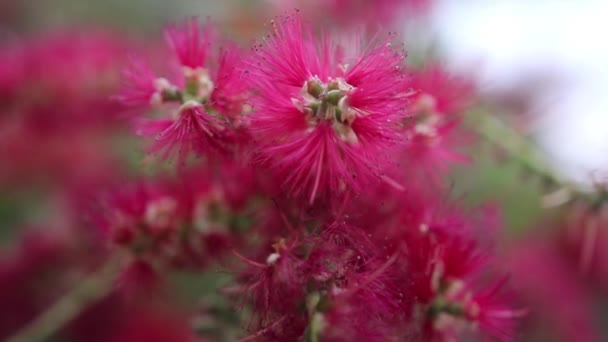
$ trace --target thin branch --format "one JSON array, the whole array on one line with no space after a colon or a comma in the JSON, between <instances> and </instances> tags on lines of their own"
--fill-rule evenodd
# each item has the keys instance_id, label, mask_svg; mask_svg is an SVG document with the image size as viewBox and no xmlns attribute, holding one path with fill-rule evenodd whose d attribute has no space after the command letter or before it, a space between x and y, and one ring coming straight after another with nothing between
<instances>
[{"instance_id":1,"label":"thin branch","mask_svg":"<svg viewBox=\"0 0 608 342\"><path fill-rule=\"evenodd\" d=\"M72 290L10 338L6 342L21 342L42 341L47 339L79 315L82 311L104 298L111 293L114 288L115 281L121 265L118 259L111 259L95 273L87 277L82 281Z\"/></svg>"},{"instance_id":2,"label":"thin branch","mask_svg":"<svg viewBox=\"0 0 608 342\"><path fill-rule=\"evenodd\" d=\"M474 114L474 121L472 126L482 138L505 151L513 158L518 161L521 165L530 171L540 176L545 180L553 185L560 186L564 184L564 180L557 175L549 168L541 155L535 146L528 141L525 137L509 125L494 115L485 114L484 112Z\"/></svg>"}]
</instances>

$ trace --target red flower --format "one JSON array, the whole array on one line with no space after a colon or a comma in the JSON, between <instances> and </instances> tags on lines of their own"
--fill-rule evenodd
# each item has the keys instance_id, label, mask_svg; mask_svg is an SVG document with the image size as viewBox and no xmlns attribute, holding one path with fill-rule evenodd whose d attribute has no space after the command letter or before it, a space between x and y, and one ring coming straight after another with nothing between
<instances>
[{"instance_id":1,"label":"red flower","mask_svg":"<svg viewBox=\"0 0 608 342\"><path fill-rule=\"evenodd\" d=\"M202 68L206 67L209 58L212 54L213 46L216 40L214 27L208 22L201 28L198 18L190 18L181 25L172 25L166 29L165 34L168 44L173 50L180 64L184 67L190 68L193 71L198 68Z\"/></svg>"},{"instance_id":2,"label":"red flower","mask_svg":"<svg viewBox=\"0 0 608 342\"><path fill-rule=\"evenodd\" d=\"M462 133L458 131L462 114L472 100L473 88L471 82L461 77L451 75L441 67L437 65L429 65L425 69L413 72L412 87L416 93L412 100L411 112L412 116L405 121L405 125L408 144L399 152L405 165L416 165L416 168L409 168L406 172L410 175L416 175L426 177L426 182L434 182L441 175L447 171L448 166L457 162L465 162L469 159L457 150L463 143Z\"/></svg>"},{"instance_id":3,"label":"red flower","mask_svg":"<svg viewBox=\"0 0 608 342\"><path fill-rule=\"evenodd\" d=\"M220 48L220 39L216 36L214 27L208 21L202 28L196 17L188 20L182 25L173 25L166 30L167 41L174 53L181 68L181 75L174 75L169 78L157 77L143 62L135 62L124 74L124 85L122 93L115 97L126 105L146 108L152 105L158 106L168 105L160 108L164 111L165 118L136 118L135 123L137 133L142 136L156 138L147 151L160 156L161 160L176 158L178 165L182 165L190 154L209 159L242 150L238 148L248 141L248 134L243 128L242 115L244 111L243 105L246 89L236 70L241 58L239 48L230 42L222 42L224 46Z\"/></svg>"},{"instance_id":4,"label":"red flower","mask_svg":"<svg viewBox=\"0 0 608 342\"><path fill-rule=\"evenodd\" d=\"M523 315L523 311L513 309L501 291L506 277L488 285L481 280L493 277L485 268L489 260L488 256L480 252L476 242L457 231L438 232L431 230L429 231L415 231L407 237L407 259L409 263L410 285L407 290L416 300L415 309L418 313L418 317L422 317L420 334L425 341L444 341L454 339L477 327L482 333L502 341L512 341L516 319Z\"/></svg>"},{"instance_id":5,"label":"red flower","mask_svg":"<svg viewBox=\"0 0 608 342\"><path fill-rule=\"evenodd\" d=\"M345 53L350 46L340 45L328 36L314 37L310 27L302 23L298 14L273 24L275 32L259 47L249 65L248 75L254 95L253 99L252 130L259 146L261 158L292 195L306 195L312 203L317 196L332 198L348 189L359 191L375 177L379 177L383 171L379 161L386 157L385 152L397 142L399 136L397 124L405 113L406 79L400 69L404 56L403 52L392 48L389 39L377 39L364 49L357 49L351 56Z\"/></svg>"},{"instance_id":6,"label":"red flower","mask_svg":"<svg viewBox=\"0 0 608 342\"><path fill-rule=\"evenodd\" d=\"M298 247L298 241L290 241L280 240L273 245L274 252L267 255L265 263L260 263L246 259L238 254L237 255L248 264L250 276L248 284L242 289L248 295L253 309L258 319L258 326L263 326L272 323L273 320L296 312L298 301L304 297L304 280L300 270L301 260L294 254L294 248Z\"/></svg>"}]
</instances>

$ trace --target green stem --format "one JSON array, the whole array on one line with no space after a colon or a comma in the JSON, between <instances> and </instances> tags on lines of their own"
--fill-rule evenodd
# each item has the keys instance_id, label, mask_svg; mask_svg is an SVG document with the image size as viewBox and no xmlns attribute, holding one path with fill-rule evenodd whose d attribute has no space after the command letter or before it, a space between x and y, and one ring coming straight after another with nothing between
<instances>
[{"instance_id":1,"label":"green stem","mask_svg":"<svg viewBox=\"0 0 608 342\"><path fill-rule=\"evenodd\" d=\"M60 299L48 309L7 340L7 342L22 342L43 341L47 339L75 318L83 311L91 305L101 300L111 293L114 288L115 281L120 269L121 263L116 259L111 259L96 272L82 281L71 291L66 295Z\"/></svg>"},{"instance_id":2,"label":"green stem","mask_svg":"<svg viewBox=\"0 0 608 342\"><path fill-rule=\"evenodd\" d=\"M547 165L543 158L534 145L529 142L525 137L507 124L495 116L482 113L473 114L474 120L472 127L482 138L505 151L526 169L540 176L546 182L551 185L560 186L564 186L564 180L555 174Z\"/></svg>"},{"instance_id":3,"label":"green stem","mask_svg":"<svg viewBox=\"0 0 608 342\"><path fill-rule=\"evenodd\" d=\"M483 139L507 152L513 160L517 161L522 167L540 177L546 185L551 186L559 190L552 194L546 195L544 200L548 200L547 203L553 202L557 205L564 204L573 200L580 200L588 202L592 209L596 210L608 202L608 192L605 187L595 187L591 193L573 184L568 182L559 176L549 167L536 146L513 128L495 116L487 114L483 109L479 111L472 113L471 127ZM547 197L551 197L555 196L556 201ZM555 206L549 204L547 207Z\"/></svg>"}]
</instances>

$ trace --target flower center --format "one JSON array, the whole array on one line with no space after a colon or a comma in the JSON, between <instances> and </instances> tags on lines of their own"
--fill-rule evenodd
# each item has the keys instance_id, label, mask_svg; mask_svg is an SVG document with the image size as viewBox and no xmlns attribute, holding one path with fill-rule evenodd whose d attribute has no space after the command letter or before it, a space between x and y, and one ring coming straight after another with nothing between
<instances>
[{"instance_id":1,"label":"flower center","mask_svg":"<svg viewBox=\"0 0 608 342\"><path fill-rule=\"evenodd\" d=\"M165 228L170 226L174 219L176 214L177 208L177 203L174 198L168 197L163 197L158 199L147 204L144 216L145 221L148 226L154 227Z\"/></svg>"},{"instance_id":2,"label":"flower center","mask_svg":"<svg viewBox=\"0 0 608 342\"><path fill-rule=\"evenodd\" d=\"M179 89L168 81L166 78L157 78L154 82L155 91L152 95L150 99L150 104L156 107L160 106L164 102L178 100L180 95L179 94Z\"/></svg>"},{"instance_id":3,"label":"flower center","mask_svg":"<svg viewBox=\"0 0 608 342\"><path fill-rule=\"evenodd\" d=\"M433 145L439 142L441 137L439 131L442 121L441 114L436 111L436 99L432 96L428 94L424 94L416 101L413 107L414 119L413 134L420 138L424 138L429 145Z\"/></svg>"},{"instance_id":4,"label":"flower center","mask_svg":"<svg viewBox=\"0 0 608 342\"><path fill-rule=\"evenodd\" d=\"M201 67L193 69L188 67L184 67L183 72L185 79L185 94L191 99L199 100L201 102L205 102L210 96L214 88L214 84L207 69Z\"/></svg>"},{"instance_id":5,"label":"flower center","mask_svg":"<svg viewBox=\"0 0 608 342\"><path fill-rule=\"evenodd\" d=\"M435 297L428 308L428 313L433 320L435 329L440 330L462 330L468 325L474 324L479 315L480 311L479 305L473 299L473 294L462 280L458 279L444 279L444 264L440 262L434 268L431 279L431 287L436 293Z\"/></svg>"},{"instance_id":6,"label":"flower center","mask_svg":"<svg viewBox=\"0 0 608 342\"><path fill-rule=\"evenodd\" d=\"M292 98L293 105L306 115L306 119L310 127L314 128L319 122L324 121L331 123L336 133L343 141L354 144L358 143L358 139L352 127L357 115L356 111L348 105L348 95L356 88L349 84L343 78L329 79L328 83L323 83L319 78L315 76L304 83L299 98Z\"/></svg>"},{"instance_id":7,"label":"flower center","mask_svg":"<svg viewBox=\"0 0 608 342\"><path fill-rule=\"evenodd\" d=\"M208 70L204 68L197 68L193 69L188 67L183 67L182 71L184 76L185 83L183 89L178 88L165 78L158 78L154 80L154 86L155 90L150 99L150 103L154 106L158 106L166 102L176 102L185 103L189 101L193 101L201 104L205 104L211 95L215 87Z\"/></svg>"}]
</instances>

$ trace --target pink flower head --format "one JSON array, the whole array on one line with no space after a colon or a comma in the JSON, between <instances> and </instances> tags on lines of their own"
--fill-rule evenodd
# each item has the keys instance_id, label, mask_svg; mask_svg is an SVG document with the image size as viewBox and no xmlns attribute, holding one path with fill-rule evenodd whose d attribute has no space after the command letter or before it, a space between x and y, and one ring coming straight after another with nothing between
<instances>
[{"instance_id":1,"label":"pink flower head","mask_svg":"<svg viewBox=\"0 0 608 342\"><path fill-rule=\"evenodd\" d=\"M472 297L463 297L464 301L468 301L466 308L469 321L476 323L481 332L490 337L500 341L512 341L514 338L519 319L527 315L528 309L515 309L513 306L513 297L510 292L505 290L505 285L508 278L504 277L484 286L477 286Z\"/></svg>"},{"instance_id":2,"label":"pink flower head","mask_svg":"<svg viewBox=\"0 0 608 342\"><path fill-rule=\"evenodd\" d=\"M257 50L247 70L253 92L257 95L253 99L252 130L258 142L262 159L292 195L306 195L312 203L317 196L334 197L345 189L358 191L375 176L379 177L382 173L381 162L388 148L395 144L399 136L396 124L404 113L406 93L406 79L400 69L404 56L403 52L392 48L389 39L377 39L363 50L353 46L340 45L328 36L316 38L309 26L301 23L300 16L296 14L273 24L274 31ZM353 55L346 54L347 48L353 48Z\"/></svg>"},{"instance_id":3,"label":"pink flower head","mask_svg":"<svg viewBox=\"0 0 608 342\"><path fill-rule=\"evenodd\" d=\"M180 174L180 181L163 179L140 181L133 184L122 185L119 189L110 190L102 199L101 206L93 204L88 206L89 215L98 228L101 237L114 246L134 252L133 256L149 263L150 269L162 271L162 266L170 265L177 268L192 268L199 269L214 261L223 257L232 248L241 244L238 233L248 229L251 223L242 221L244 213L251 211L254 185L246 189L226 189L221 186L228 183L223 180L224 174L218 175L215 167L202 167ZM244 179L247 175L246 170L230 169L230 165L224 165L226 171L230 171L230 175ZM133 264L139 267L132 268L132 275L145 274L147 272L134 272L140 270L147 271L138 263ZM259 208L259 201L254 204Z\"/></svg>"},{"instance_id":4,"label":"pink flower head","mask_svg":"<svg viewBox=\"0 0 608 342\"><path fill-rule=\"evenodd\" d=\"M135 119L137 133L142 136L156 138L147 151L159 155L162 160L175 157L180 166L192 154L198 157L204 156L208 159L236 151L249 140L247 132L243 128L242 116L246 89L237 71L241 58L241 50L234 44L226 41L221 47L211 24L207 23L202 28L197 19L193 18L188 20L182 25L173 25L166 30L167 41L174 52L182 73L168 78L158 77L142 62L136 61L124 74L124 86L122 92L116 98L126 105L139 108L160 107L165 113L165 117L155 118Z\"/></svg>"},{"instance_id":5,"label":"pink flower head","mask_svg":"<svg viewBox=\"0 0 608 342\"><path fill-rule=\"evenodd\" d=\"M407 299L402 287L403 282L407 281L405 269L400 266L398 253L385 257L383 249L373 243L360 228L340 224L332 224L323 231L312 243L314 247L308 258L306 274L311 276L322 301L329 302L314 307L320 317L313 317L311 324L317 323L314 319L321 320L321 339L330 341L351 340L381 341L393 336L409 314L411 302Z\"/></svg>"},{"instance_id":6,"label":"pink flower head","mask_svg":"<svg viewBox=\"0 0 608 342\"><path fill-rule=\"evenodd\" d=\"M263 327L291 313L296 314L298 302L305 297L304 279L301 273L301 260L294 254L294 250L301 244L296 240L288 241L281 239L272 245L274 252L267 255L265 263L261 263L247 259L236 253L240 258L248 264L249 268L246 274L248 282L243 288L243 292L247 295L256 316L255 326Z\"/></svg>"},{"instance_id":7,"label":"pink flower head","mask_svg":"<svg viewBox=\"0 0 608 342\"><path fill-rule=\"evenodd\" d=\"M169 232L176 231L183 220L185 209L170 184L161 182L138 182L108 192L103 201L101 210L96 214L96 220L101 234L105 237L120 245L130 245L137 242L138 236L151 236L159 241Z\"/></svg>"},{"instance_id":8,"label":"pink flower head","mask_svg":"<svg viewBox=\"0 0 608 342\"><path fill-rule=\"evenodd\" d=\"M214 89L210 96L209 101L212 106L219 112L233 120L240 120L239 116L243 111L244 102L247 91L247 83L243 81L242 76L237 67L243 57L241 49L233 43L227 43L220 49L216 67L213 75L214 83Z\"/></svg>"},{"instance_id":9,"label":"pink flower head","mask_svg":"<svg viewBox=\"0 0 608 342\"><path fill-rule=\"evenodd\" d=\"M167 28L165 32L166 39L176 56L181 66L189 68L193 71L198 68L205 68L208 60L211 55L213 44L215 40L215 28L208 22L201 27L198 18L190 18L180 25L175 24Z\"/></svg>"},{"instance_id":10,"label":"pink flower head","mask_svg":"<svg viewBox=\"0 0 608 342\"><path fill-rule=\"evenodd\" d=\"M438 171L445 172L450 164L457 162L465 162L469 159L457 150L463 139L456 134L461 120L461 115L472 100L473 89L471 82L461 77L451 75L439 65L432 65L413 73L412 86L416 93L412 100L411 115L405 123L408 144L402 153L405 164L417 164L421 175L438 175Z\"/></svg>"},{"instance_id":11,"label":"pink flower head","mask_svg":"<svg viewBox=\"0 0 608 342\"><path fill-rule=\"evenodd\" d=\"M413 72L412 87L417 93L412 101L422 107L417 109L433 110L437 115L446 116L454 116L462 113L473 100L474 88L471 81L459 75L453 75L443 67L437 64L429 64L421 70Z\"/></svg>"},{"instance_id":12,"label":"pink flower head","mask_svg":"<svg viewBox=\"0 0 608 342\"><path fill-rule=\"evenodd\" d=\"M482 333L502 341L511 341L516 319L524 313L513 309L501 293L505 278L487 285L480 280L488 278L489 274L484 268L488 263L489 257L480 251L475 241L459 233L455 234L435 233L430 230L410 233L407 246L410 276L411 278L409 291L417 300L416 310L423 316L420 334L430 341L442 341L455 339L479 328Z\"/></svg>"}]
</instances>

